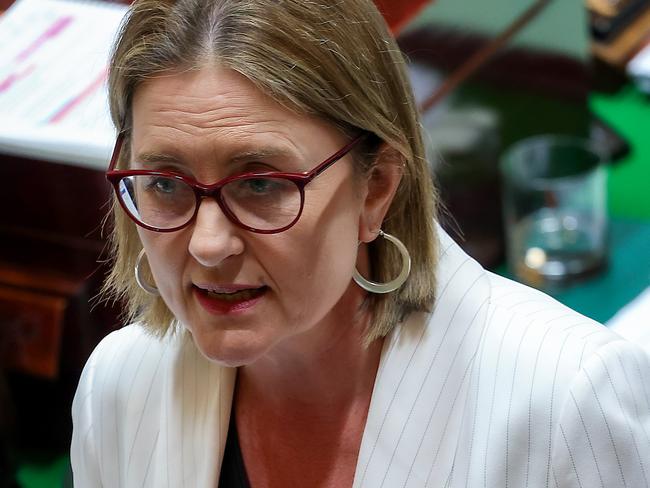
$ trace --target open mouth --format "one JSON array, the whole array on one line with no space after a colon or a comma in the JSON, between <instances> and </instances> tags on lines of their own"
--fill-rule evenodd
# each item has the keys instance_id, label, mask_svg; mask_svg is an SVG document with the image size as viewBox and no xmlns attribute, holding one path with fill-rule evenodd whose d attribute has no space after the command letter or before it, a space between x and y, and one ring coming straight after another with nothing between
<instances>
[{"instance_id":1,"label":"open mouth","mask_svg":"<svg viewBox=\"0 0 650 488\"><path fill-rule=\"evenodd\" d=\"M228 314L236 312L242 312L255 306L269 289L267 286L263 286L255 288L233 289L210 289L204 288L194 285L194 293L199 302L206 311L215 314Z\"/></svg>"},{"instance_id":2,"label":"open mouth","mask_svg":"<svg viewBox=\"0 0 650 488\"><path fill-rule=\"evenodd\" d=\"M265 285L261 287L230 292L218 292L209 290L199 289L202 292L208 297L230 302L236 302L247 301L259 297L265 292L267 288Z\"/></svg>"}]
</instances>

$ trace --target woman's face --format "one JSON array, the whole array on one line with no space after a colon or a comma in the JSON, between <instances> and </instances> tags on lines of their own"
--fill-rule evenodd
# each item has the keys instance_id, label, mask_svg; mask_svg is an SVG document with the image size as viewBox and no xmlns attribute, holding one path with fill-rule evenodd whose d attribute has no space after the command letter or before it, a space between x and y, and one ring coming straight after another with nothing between
<instances>
[{"instance_id":1,"label":"woman's face","mask_svg":"<svg viewBox=\"0 0 650 488\"><path fill-rule=\"evenodd\" d=\"M281 347L300 347L324 341L342 327L349 327L363 295L350 278L357 262L358 240L367 240L369 227L378 228L382 218L369 211L367 179L353 176L352 155L347 155L306 186L304 211L298 222L286 232L268 235L252 233L232 224L213 199L203 199L194 222L182 230L169 233L158 233L138 228L157 287L169 308L190 331L199 349L209 359L229 365L249 364ZM230 175L257 170L299 172L310 170L349 142L342 134L325 122L292 112L268 98L241 75L223 68L207 68L158 77L141 85L136 92L133 105L132 167L168 170L188 175L208 185Z\"/></svg>"}]
</instances>

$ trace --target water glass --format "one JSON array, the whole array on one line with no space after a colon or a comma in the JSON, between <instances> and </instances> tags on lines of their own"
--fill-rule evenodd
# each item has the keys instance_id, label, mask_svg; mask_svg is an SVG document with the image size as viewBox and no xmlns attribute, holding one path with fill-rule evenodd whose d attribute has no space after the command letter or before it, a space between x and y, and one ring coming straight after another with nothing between
<instances>
[{"instance_id":1,"label":"water glass","mask_svg":"<svg viewBox=\"0 0 650 488\"><path fill-rule=\"evenodd\" d=\"M507 260L511 272L521 281L537 287L550 287L567 284L588 276L601 269L606 261L607 247L606 178L603 155L590 141L576 137L557 135L543 135L522 140L510 147L502 156L501 169L503 180L503 202L506 233Z\"/></svg>"}]
</instances>

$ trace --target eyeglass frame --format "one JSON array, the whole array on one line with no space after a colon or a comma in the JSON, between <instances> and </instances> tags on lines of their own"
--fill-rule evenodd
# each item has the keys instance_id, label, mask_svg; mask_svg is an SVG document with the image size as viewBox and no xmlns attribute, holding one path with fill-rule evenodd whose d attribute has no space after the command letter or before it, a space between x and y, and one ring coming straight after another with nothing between
<instances>
[{"instance_id":1,"label":"eyeglass frame","mask_svg":"<svg viewBox=\"0 0 650 488\"><path fill-rule=\"evenodd\" d=\"M125 138L125 132L120 132L116 139L109 166L105 176L114 189L118 202L127 215L134 223L147 230L164 233L173 232L180 230L190 225L196 219L202 198L213 198L230 221L242 229L259 234L274 234L283 232L294 226L302 215L305 199L305 186L346 155L360 142L366 138L367 134L359 135L339 150L312 169L306 172L280 172L274 171L241 173L229 176L209 185L203 184L188 176L168 171L150 170L115 170ZM241 222L224 201L221 190L224 186L234 181L252 177L269 177L290 180L295 184L299 191L301 200L299 210L293 221L279 229L266 230L253 228ZM179 180L188 185L194 192L196 199L193 213L185 224L168 229L156 227L146 224L134 216L120 196L119 184L122 179L131 176L159 176Z\"/></svg>"}]
</instances>

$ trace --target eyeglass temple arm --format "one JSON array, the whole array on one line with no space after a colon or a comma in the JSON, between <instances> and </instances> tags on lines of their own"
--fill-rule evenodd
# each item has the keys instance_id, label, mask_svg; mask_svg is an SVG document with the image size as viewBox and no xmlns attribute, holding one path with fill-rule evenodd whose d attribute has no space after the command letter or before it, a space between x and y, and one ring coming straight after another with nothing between
<instances>
[{"instance_id":1,"label":"eyeglass temple arm","mask_svg":"<svg viewBox=\"0 0 650 488\"><path fill-rule=\"evenodd\" d=\"M110 163L108 168L107 173L114 171L120 156L121 151L124 139L124 133L120 132L117 137L113 151L111 157Z\"/></svg>"},{"instance_id":2,"label":"eyeglass temple arm","mask_svg":"<svg viewBox=\"0 0 650 488\"><path fill-rule=\"evenodd\" d=\"M314 168L306 174L308 181L309 181L315 178L337 161L343 157L349 152L360 142L368 136L368 134L361 134L354 139L345 146L330 157L326 160Z\"/></svg>"}]
</instances>

